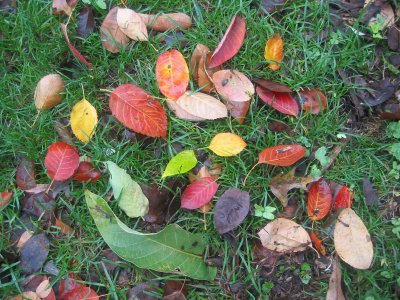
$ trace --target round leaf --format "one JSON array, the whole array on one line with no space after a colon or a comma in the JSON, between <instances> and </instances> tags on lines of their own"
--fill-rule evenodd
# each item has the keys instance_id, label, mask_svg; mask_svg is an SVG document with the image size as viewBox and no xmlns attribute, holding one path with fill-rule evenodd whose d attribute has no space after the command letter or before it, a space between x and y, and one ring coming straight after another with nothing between
<instances>
[{"instance_id":1,"label":"round leaf","mask_svg":"<svg viewBox=\"0 0 400 300\"><path fill-rule=\"evenodd\" d=\"M242 151L247 145L240 136L232 133L218 133L212 140L210 144L209 149L213 151L216 154L220 156L232 156L236 155Z\"/></svg>"},{"instance_id":2,"label":"round leaf","mask_svg":"<svg viewBox=\"0 0 400 300\"><path fill-rule=\"evenodd\" d=\"M60 93L65 92L65 85L64 81L60 75L56 74L50 74L41 78L36 87L34 96L35 102L35 106L40 110L46 110L51 108L60 103L63 98L63 94Z\"/></svg>"},{"instance_id":3,"label":"round leaf","mask_svg":"<svg viewBox=\"0 0 400 300\"><path fill-rule=\"evenodd\" d=\"M183 208L191 210L200 208L212 200L218 188L218 185L212 177L203 177L187 186L185 190L183 191L181 199L181 208Z\"/></svg>"},{"instance_id":4,"label":"round leaf","mask_svg":"<svg viewBox=\"0 0 400 300\"><path fill-rule=\"evenodd\" d=\"M74 134L78 139L84 143L88 143L93 134L98 121L97 111L86 99L82 99L82 100L76 103L72 109L70 117L70 121L72 130Z\"/></svg>"},{"instance_id":5,"label":"round leaf","mask_svg":"<svg viewBox=\"0 0 400 300\"><path fill-rule=\"evenodd\" d=\"M49 177L55 180L61 181L68 179L72 177L78 167L79 163L79 154L75 148L63 142L56 142L51 145L48 149L45 159L44 163L47 169Z\"/></svg>"},{"instance_id":6,"label":"round leaf","mask_svg":"<svg viewBox=\"0 0 400 300\"><path fill-rule=\"evenodd\" d=\"M306 150L303 146L296 144L291 145L280 145L267 148L262 151L259 155L259 159L258 163L261 164L263 163L278 166L289 166L295 163L299 160L305 156Z\"/></svg>"},{"instance_id":7,"label":"round leaf","mask_svg":"<svg viewBox=\"0 0 400 300\"><path fill-rule=\"evenodd\" d=\"M162 176L162 178L175 175L177 174L181 174L185 173L189 171L195 167L197 163L197 159L195 154L193 150L185 150L179 153L170 160Z\"/></svg>"}]
</instances>

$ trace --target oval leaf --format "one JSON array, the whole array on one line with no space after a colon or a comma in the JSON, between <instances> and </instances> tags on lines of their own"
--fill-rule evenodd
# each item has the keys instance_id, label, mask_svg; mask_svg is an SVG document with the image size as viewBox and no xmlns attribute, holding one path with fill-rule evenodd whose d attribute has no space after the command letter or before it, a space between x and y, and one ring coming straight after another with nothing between
<instances>
[{"instance_id":1,"label":"oval leaf","mask_svg":"<svg viewBox=\"0 0 400 300\"><path fill-rule=\"evenodd\" d=\"M51 145L48 149L45 159L44 163L47 169L49 177L55 180L60 181L68 179L72 177L78 167L79 163L79 154L75 148L63 142L56 142Z\"/></svg>"},{"instance_id":2,"label":"oval leaf","mask_svg":"<svg viewBox=\"0 0 400 300\"><path fill-rule=\"evenodd\" d=\"M263 102L267 104L279 112L297 117L299 113L299 107L296 101L290 93L283 93L273 92L258 86L256 89L257 94Z\"/></svg>"},{"instance_id":3,"label":"oval leaf","mask_svg":"<svg viewBox=\"0 0 400 300\"><path fill-rule=\"evenodd\" d=\"M280 145L267 148L262 151L259 155L259 159L258 163L261 164L263 163L278 166L289 166L295 163L299 160L305 156L306 150L303 146L296 144L291 145Z\"/></svg>"},{"instance_id":4,"label":"oval leaf","mask_svg":"<svg viewBox=\"0 0 400 300\"><path fill-rule=\"evenodd\" d=\"M245 19L240 16L235 16L232 20L226 32L221 41L216 49L213 53L208 67L213 68L218 66L230 59L238 52L241 47L243 43L246 31L246 26Z\"/></svg>"},{"instance_id":5,"label":"oval leaf","mask_svg":"<svg viewBox=\"0 0 400 300\"><path fill-rule=\"evenodd\" d=\"M12 197L13 193L5 191L4 192L0 192L0 209L7 205L9 201Z\"/></svg>"},{"instance_id":6,"label":"oval leaf","mask_svg":"<svg viewBox=\"0 0 400 300\"><path fill-rule=\"evenodd\" d=\"M269 223L262 229L258 233L263 246L268 249L279 252L295 252L304 251L310 245L311 241L309 236L307 232L303 227L291 220L283 218L277 218L277 219Z\"/></svg>"},{"instance_id":7,"label":"oval leaf","mask_svg":"<svg viewBox=\"0 0 400 300\"><path fill-rule=\"evenodd\" d=\"M74 180L84 182L94 182L101 178L102 174L99 170L94 167L90 162L89 162L84 161L80 162L78 167L73 177Z\"/></svg>"},{"instance_id":8,"label":"oval leaf","mask_svg":"<svg viewBox=\"0 0 400 300\"><path fill-rule=\"evenodd\" d=\"M285 84L279 83L272 81L259 78L254 78L253 81L265 89L275 92L285 93L289 93L293 92L293 90Z\"/></svg>"},{"instance_id":9,"label":"oval leaf","mask_svg":"<svg viewBox=\"0 0 400 300\"><path fill-rule=\"evenodd\" d=\"M148 35L146 26L139 14L131 9L125 8L118 8L117 15L117 23L121 31L133 40L140 41L148 41Z\"/></svg>"},{"instance_id":10,"label":"oval leaf","mask_svg":"<svg viewBox=\"0 0 400 300\"><path fill-rule=\"evenodd\" d=\"M351 266L357 269L368 269L371 265L373 258L373 246L370 235L367 229L360 218L357 215L351 208L345 208L339 215L335 225L334 234L334 242L335 248L340 258Z\"/></svg>"},{"instance_id":11,"label":"oval leaf","mask_svg":"<svg viewBox=\"0 0 400 300\"><path fill-rule=\"evenodd\" d=\"M188 67L184 58L182 54L177 50L173 49L163 53L159 55L156 65L156 76L159 88L162 94L168 98L175 100L185 93L189 82L189 72Z\"/></svg>"},{"instance_id":12,"label":"oval leaf","mask_svg":"<svg viewBox=\"0 0 400 300\"><path fill-rule=\"evenodd\" d=\"M327 99L323 93L318 89L314 88L304 88L303 90L298 92L300 96L299 98L301 105L304 110L309 111L313 114L317 114L321 111L326 109L327 105Z\"/></svg>"},{"instance_id":13,"label":"oval leaf","mask_svg":"<svg viewBox=\"0 0 400 300\"><path fill-rule=\"evenodd\" d=\"M161 104L144 91L133 84L123 84L117 88L111 93L109 103L110 109L113 115L123 124L130 129L142 134L153 137L161 137L166 138L167 134L167 119L166 114Z\"/></svg>"},{"instance_id":14,"label":"oval leaf","mask_svg":"<svg viewBox=\"0 0 400 300\"><path fill-rule=\"evenodd\" d=\"M351 207L352 203L353 203L354 195L352 191L346 186L342 186L338 191L334 197L333 204L333 210L336 210L343 207Z\"/></svg>"},{"instance_id":15,"label":"oval leaf","mask_svg":"<svg viewBox=\"0 0 400 300\"><path fill-rule=\"evenodd\" d=\"M230 188L219 198L215 206L214 215L214 221L217 231L221 234L226 233L234 229L240 225L248 214L250 206L250 195L248 192L244 191L234 188Z\"/></svg>"},{"instance_id":16,"label":"oval leaf","mask_svg":"<svg viewBox=\"0 0 400 300\"><path fill-rule=\"evenodd\" d=\"M265 49L264 56L266 60L268 60L278 62L282 62L283 58L283 41L280 35L278 34L273 34L269 39L266 44ZM280 67L280 65L272 62L269 64L269 68L273 70L278 70Z\"/></svg>"},{"instance_id":17,"label":"oval leaf","mask_svg":"<svg viewBox=\"0 0 400 300\"><path fill-rule=\"evenodd\" d=\"M18 187L22 189L23 190L28 190L34 188L37 184L35 179L36 175L35 167L34 166L34 162L25 158L23 158L19 164L17 168L16 175L16 180Z\"/></svg>"},{"instance_id":18,"label":"oval leaf","mask_svg":"<svg viewBox=\"0 0 400 300\"><path fill-rule=\"evenodd\" d=\"M100 29L101 39L104 46L107 50L113 53L118 53L121 48L125 48L129 40L128 36L122 31L118 25L117 16L119 8L115 7L110 10L106 17L101 25Z\"/></svg>"},{"instance_id":19,"label":"oval leaf","mask_svg":"<svg viewBox=\"0 0 400 300\"><path fill-rule=\"evenodd\" d=\"M201 207L210 202L213 197L218 189L218 185L212 177L203 177L187 186L185 190L183 191L181 199L181 208L189 209L190 210L197 209Z\"/></svg>"},{"instance_id":20,"label":"oval leaf","mask_svg":"<svg viewBox=\"0 0 400 300\"><path fill-rule=\"evenodd\" d=\"M179 105L177 101L168 99L166 99L166 102L165 102L168 108L174 112L176 116L177 117L181 119L195 121L200 121L205 120L205 119L191 114L184 109Z\"/></svg>"},{"instance_id":21,"label":"oval leaf","mask_svg":"<svg viewBox=\"0 0 400 300\"><path fill-rule=\"evenodd\" d=\"M179 153L170 160L162 176L162 178L175 175L177 174L181 174L185 173L189 171L195 167L197 163L197 159L195 154L193 150L185 150Z\"/></svg>"},{"instance_id":22,"label":"oval leaf","mask_svg":"<svg viewBox=\"0 0 400 300\"><path fill-rule=\"evenodd\" d=\"M240 136L232 133L218 133L212 140L208 148L216 154L220 156L232 156L236 155L242 151L247 145Z\"/></svg>"},{"instance_id":23,"label":"oval leaf","mask_svg":"<svg viewBox=\"0 0 400 300\"><path fill-rule=\"evenodd\" d=\"M72 130L74 134L78 139L84 143L88 143L93 134L98 121L97 111L86 99L82 99L73 106L70 117L70 122Z\"/></svg>"},{"instance_id":24,"label":"oval leaf","mask_svg":"<svg viewBox=\"0 0 400 300\"><path fill-rule=\"evenodd\" d=\"M65 92L65 85L64 81L60 75L56 74L50 74L41 78L36 87L34 96L36 108L40 110L46 110L51 108L60 103L64 96L62 93Z\"/></svg>"},{"instance_id":25,"label":"oval leaf","mask_svg":"<svg viewBox=\"0 0 400 300\"><path fill-rule=\"evenodd\" d=\"M307 213L311 220L315 221L323 219L331 210L332 198L331 190L328 183L322 179L313 183L311 186L308 194Z\"/></svg>"}]
</instances>

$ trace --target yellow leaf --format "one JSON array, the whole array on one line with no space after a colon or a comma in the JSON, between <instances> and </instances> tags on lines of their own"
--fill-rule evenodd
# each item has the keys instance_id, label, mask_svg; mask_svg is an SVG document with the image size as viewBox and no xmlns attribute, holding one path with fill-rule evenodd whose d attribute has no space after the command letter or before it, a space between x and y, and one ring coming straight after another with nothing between
<instances>
[{"instance_id":1,"label":"yellow leaf","mask_svg":"<svg viewBox=\"0 0 400 300\"><path fill-rule=\"evenodd\" d=\"M82 99L82 100L76 103L73 108L70 117L70 121L72 130L75 136L84 143L88 143L90 139L93 134L98 120L97 111L86 99Z\"/></svg>"},{"instance_id":2,"label":"yellow leaf","mask_svg":"<svg viewBox=\"0 0 400 300\"><path fill-rule=\"evenodd\" d=\"M283 58L283 41L280 35L278 34L273 34L267 42L265 48L264 56L266 60L271 60L277 62L282 62ZM273 70L278 70L280 67L280 65L272 62L269 64L269 68Z\"/></svg>"},{"instance_id":3,"label":"yellow leaf","mask_svg":"<svg viewBox=\"0 0 400 300\"><path fill-rule=\"evenodd\" d=\"M247 145L240 136L237 135L232 133L218 133L212 140L210 144L209 149L215 153L220 156L233 156L241 152Z\"/></svg>"}]
</instances>

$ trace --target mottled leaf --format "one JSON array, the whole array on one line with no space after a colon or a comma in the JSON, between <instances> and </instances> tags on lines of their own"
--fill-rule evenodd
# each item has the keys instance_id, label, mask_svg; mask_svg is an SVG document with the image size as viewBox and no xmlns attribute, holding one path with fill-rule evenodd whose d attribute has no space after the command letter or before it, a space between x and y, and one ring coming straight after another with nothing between
<instances>
[{"instance_id":1,"label":"mottled leaf","mask_svg":"<svg viewBox=\"0 0 400 300\"><path fill-rule=\"evenodd\" d=\"M327 99L325 95L318 89L314 88L304 88L299 92L300 98L299 96L299 101L302 107L305 111L309 111L313 114L317 114L321 111L326 109L327 105Z\"/></svg>"}]
</instances>

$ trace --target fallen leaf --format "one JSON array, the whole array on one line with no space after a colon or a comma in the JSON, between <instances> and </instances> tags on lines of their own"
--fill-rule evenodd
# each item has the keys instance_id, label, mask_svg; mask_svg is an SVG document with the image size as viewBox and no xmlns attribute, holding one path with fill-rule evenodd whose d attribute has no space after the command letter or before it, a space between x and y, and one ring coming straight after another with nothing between
<instances>
[{"instance_id":1,"label":"fallen leaf","mask_svg":"<svg viewBox=\"0 0 400 300\"><path fill-rule=\"evenodd\" d=\"M59 281L58 296L57 300L76 300L81 299L94 300L98 300L100 299L96 292L92 289L88 287L84 284L74 280L82 281L80 280L82 279L72 273L70 273L69 278L63 278Z\"/></svg>"},{"instance_id":2,"label":"fallen leaf","mask_svg":"<svg viewBox=\"0 0 400 300\"><path fill-rule=\"evenodd\" d=\"M163 290L163 300L186 300L187 290L185 284L185 282L180 281L167 280L165 283Z\"/></svg>"},{"instance_id":3,"label":"fallen leaf","mask_svg":"<svg viewBox=\"0 0 400 300\"><path fill-rule=\"evenodd\" d=\"M70 16L72 15L72 11L74 8L77 2L77 0L53 0L52 3L52 12L53 14L57 14L64 13Z\"/></svg>"},{"instance_id":4,"label":"fallen leaf","mask_svg":"<svg viewBox=\"0 0 400 300\"><path fill-rule=\"evenodd\" d=\"M392 51L396 51L400 50L400 30L395 26L393 26L389 28L387 36L388 42L388 46Z\"/></svg>"},{"instance_id":5,"label":"fallen leaf","mask_svg":"<svg viewBox=\"0 0 400 300\"><path fill-rule=\"evenodd\" d=\"M101 178L102 174L99 170L94 167L90 162L85 161L81 161L73 177L74 180L84 182L94 182Z\"/></svg>"},{"instance_id":6,"label":"fallen leaf","mask_svg":"<svg viewBox=\"0 0 400 300\"><path fill-rule=\"evenodd\" d=\"M200 66L200 60L203 56L209 54L210 50L207 46L200 43L196 45L196 46L191 57L189 65L189 69L193 77L196 82L198 81L198 70Z\"/></svg>"},{"instance_id":7,"label":"fallen leaf","mask_svg":"<svg viewBox=\"0 0 400 300\"><path fill-rule=\"evenodd\" d=\"M260 152L259 157L258 164L268 164L278 166L289 166L295 163L299 160L304 157L306 153L306 149L302 146L297 144L292 144L290 145L282 145L274 146L267 148Z\"/></svg>"},{"instance_id":8,"label":"fallen leaf","mask_svg":"<svg viewBox=\"0 0 400 300\"><path fill-rule=\"evenodd\" d=\"M216 49L213 53L208 67L213 68L218 66L222 64L230 59L238 52L241 47L243 43L246 32L246 26L245 19L240 16L234 16L227 30L219 44Z\"/></svg>"},{"instance_id":9,"label":"fallen leaf","mask_svg":"<svg viewBox=\"0 0 400 300\"><path fill-rule=\"evenodd\" d=\"M239 136L235 134L231 133L219 133L212 139L208 148L216 154L225 157L230 156L234 156L240 153L247 145L245 141Z\"/></svg>"},{"instance_id":10,"label":"fallen leaf","mask_svg":"<svg viewBox=\"0 0 400 300\"><path fill-rule=\"evenodd\" d=\"M334 242L335 248L340 258L351 266L357 269L368 269L371 265L373 258L373 246L370 235L367 229L360 218L357 215L351 208L344 208L339 215L335 225L334 234Z\"/></svg>"},{"instance_id":11,"label":"fallen leaf","mask_svg":"<svg viewBox=\"0 0 400 300\"><path fill-rule=\"evenodd\" d=\"M288 192L295 188L300 188L307 191L307 185L319 179L311 176L301 177L295 177L295 168L294 168L286 174L280 174L274 177L269 184L271 191L280 201L285 208L288 204Z\"/></svg>"},{"instance_id":12,"label":"fallen leaf","mask_svg":"<svg viewBox=\"0 0 400 300\"><path fill-rule=\"evenodd\" d=\"M218 269L206 265L201 254L204 252L206 244L202 234L193 234L184 230L176 224L167 225L163 230L157 233L146 234L130 229L117 218L106 202L100 197L86 190L85 194L87 205L97 227L108 246L119 256L123 259L130 261L138 267L145 268L161 272L176 273L200 280L214 280Z\"/></svg>"},{"instance_id":13,"label":"fallen leaf","mask_svg":"<svg viewBox=\"0 0 400 300\"><path fill-rule=\"evenodd\" d=\"M333 259L332 268L332 273L329 282L329 287L327 293L326 300L344 300L346 299L343 292L342 287L342 276L339 263L337 256Z\"/></svg>"},{"instance_id":14,"label":"fallen leaf","mask_svg":"<svg viewBox=\"0 0 400 300\"><path fill-rule=\"evenodd\" d=\"M70 122L72 130L75 136L81 141L85 144L89 142L94 133L98 120L97 112L95 108L91 104L91 103L84 98L78 102L73 106L70 117Z\"/></svg>"},{"instance_id":15,"label":"fallen leaf","mask_svg":"<svg viewBox=\"0 0 400 300\"><path fill-rule=\"evenodd\" d=\"M77 32L77 36L83 38L87 38L94 30L95 24L92 7L90 6L85 6L80 12L77 18L78 25Z\"/></svg>"},{"instance_id":16,"label":"fallen leaf","mask_svg":"<svg viewBox=\"0 0 400 300\"><path fill-rule=\"evenodd\" d=\"M211 59L212 54L211 52L207 54L205 54L200 58L199 63L199 67L197 71L197 84L201 91L208 92L206 93L214 92L215 90L214 84L212 78L213 74L218 71L222 68L219 66L211 68L209 67L208 66Z\"/></svg>"},{"instance_id":17,"label":"fallen leaf","mask_svg":"<svg viewBox=\"0 0 400 300\"><path fill-rule=\"evenodd\" d=\"M56 218L55 222L55 226L60 228L62 233L65 235L69 235L73 233L74 230L68 225L64 223L61 219L57 218Z\"/></svg>"},{"instance_id":18,"label":"fallen leaf","mask_svg":"<svg viewBox=\"0 0 400 300\"><path fill-rule=\"evenodd\" d=\"M25 193L30 194L37 194L43 192L47 190L49 186L49 184L37 184L35 187L30 189L24 190Z\"/></svg>"},{"instance_id":19,"label":"fallen leaf","mask_svg":"<svg viewBox=\"0 0 400 300\"><path fill-rule=\"evenodd\" d=\"M370 94L366 95L362 100L366 103L365 104L371 107L374 107L383 103L390 99L394 94L395 92L395 86L389 81L390 80L386 78L381 80L375 81L369 84Z\"/></svg>"},{"instance_id":20,"label":"fallen leaf","mask_svg":"<svg viewBox=\"0 0 400 300\"><path fill-rule=\"evenodd\" d=\"M25 230L27 231L24 231L18 240L17 244L16 245L17 248L22 248L26 243L33 235L34 232L29 230Z\"/></svg>"},{"instance_id":21,"label":"fallen leaf","mask_svg":"<svg viewBox=\"0 0 400 300\"><path fill-rule=\"evenodd\" d=\"M185 173L189 171L195 167L197 163L197 159L195 154L193 150L185 150L179 153L170 160L164 171L162 175L162 178L179 174L181 174Z\"/></svg>"},{"instance_id":22,"label":"fallen leaf","mask_svg":"<svg viewBox=\"0 0 400 300\"><path fill-rule=\"evenodd\" d=\"M93 68L93 67L85 58L71 43L68 36L67 29L67 25L65 24L60 24L63 34L69 48L75 57L81 62L89 68Z\"/></svg>"},{"instance_id":23,"label":"fallen leaf","mask_svg":"<svg viewBox=\"0 0 400 300\"><path fill-rule=\"evenodd\" d=\"M36 235L32 236L24 245L21 250L20 256L21 262L20 267L22 271L26 274L31 274L39 271L42 266L47 258L49 251L49 241L44 233Z\"/></svg>"},{"instance_id":24,"label":"fallen leaf","mask_svg":"<svg viewBox=\"0 0 400 300\"><path fill-rule=\"evenodd\" d=\"M291 220L283 218L278 218L273 221L269 222L265 227L258 232L261 241L263 246L268 249L279 252L298 252L306 250L311 243L310 237L307 232L303 227Z\"/></svg>"},{"instance_id":25,"label":"fallen leaf","mask_svg":"<svg viewBox=\"0 0 400 300\"><path fill-rule=\"evenodd\" d=\"M333 199L333 205L332 210L336 210L343 207L351 207L352 203L353 203L354 195L352 191L346 186L344 185L339 188L336 194Z\"/></svg>"},{"instance_id":26,"label":"fallen leaf","mask_svg":"<svg viewBox=\"0 0 400 300\"><path fill-rule=\"evenodd\" d=\"M234 229L240 225L248 214L250 207L250 195L248 192L244 191L234 188L230 188L222 194L222 195L218 200L215 206L214 215L214 222L218 233L223 234L228 232Z\"/></svg>"},{"instance_id":27,"label":"fallen leaf","mask_svg":"<svg viewBox=\"0 0 400 300\"><path fill-rule=\"evenodd\" d=\"M107 50L113 53L118 53L122 47L124 49L129 41L129 37L122 31L118 25L117 21L118 7L113 7L115 8L111 9L102 23L100 29L101 39L104 46Z\"/></svg>"},{"instance_id":28,"label":"fallen leaf","mask_svg":"<svg viewBox=\"0 0 400 300\"><path fill-rule=\"evenodd\" d=\"M380 119L387 120L400 120L400 104L390 104L385 106L384 112L381 113L380 118Z\"/></svg>"},{"instance_id":29,"label":"fallen leaf","mask_svg":"<svg viewBox=\"0 0 400 300\"><path fill-rule=\"evenodd\" d=\"M26 190L34 188L37 184L35 179L36 175L36 171L35 169L34 162L25 158L23 158L19 164L17 168L16 175L16 182L19 188L23 189L21 190Z\"/></svg>"},{"instance_id":30,"label":"fallen leaf","mask_svg":"<svg viewBox=\"0 0 400 300\"><path fill-rule=\"evenodd\" d=\"M266 44L264 54L264 58L269 61L275 61L269 63L269 68L272 70L277 70L280 68L280 64L278 64L275 62L281 63L283 59L283 41L280 35L278 34L273 34L268 40Z\"/></svg>"},{"instance_id":31,"label":"fallen leaf","mask_svg":"<svg viewBox=\"0 0 400 300\"><path fill-rule=\"evenodd\" d=\"M284 123L277 121L270 121L272 122L268 123L268 129L273 132L287 132L291 131L290 127Z\"/></svg>"},{"instance_id":32,"label":"fallen leaf","mask_svg":"<svg viewBox=\"0 0 400 300\"><path fill-rule=\"evenodd\" d=\"M332 194L330 188L328 184L324 179L320 179L319 181L312 183L308 193L307 208L307 213L311 220L315 221L323 219L326 215L330 212L332 203Z\"/></svg>"},{"instance_id":33,"label":"fallen leaf","mask_svg":"<svg viewBox=\"0 0 400 300\"><path fill-rule=\"evenodd\" d=\"M321 255L326 256L326 249L324 245L323 246L323 241L316 235L315 231L311 230L309 233L311 240L316 249Z\"/></svg>"},{"instance_id":34,"label":"fallen leaf","mask_svg":"<svg viewBox=\"0 0 400 300\"><path fill-rule=\"evenodd\" d=\"M61 142L57 142L52 144L51 144L47 151L44 163L47 169L49 177L55 180L61 181L68 179L73 176L79 164L79 155L76 149L68 144Z\"/></svg>"},{"instance_id":35,"label":"fallen leaf","mask_svg":"<svg viewBox=\"0 0 400 300\"><path fill-rule=\"evenodd\" d=\"M181 208L189 209L190 210L197 209L203 206L211 201L218 189L218 185L215 180L211 177L205 177L199 179L193 183L189 184L183 192L181 198Z\"/></svg>"},{"instance_id":36,"label":"fallen leaf","mask_svg":"<svg viewBox=\"0 0 400 300\"><path fill-rule=\"evenodd\" d=\"M165 102L168 108L175 113L176 117L180 118L181 119L193 121L201 121L205 120L204 118L193 115L188 112L179 105L177 101L173 100L166 99L166 102ZM180 102L183 103L186 101L184 100Z\"/></svg>"},{"instance_id":37,"label":"fallen leaf","mask_svg":"<svg viewBox=\"0 0 400 300\"><path fill-rule=\"evenodd\" d=\"M161 104L140 88L132 84L123 84L112 91L109 101L109 106L112 113L120 122L128 128L142 134L153 137L161 137L166 138L168 125L166 113Z\"/></svg>"},{"instance_id":38,"label":"fallen leaf","mask_svg":"<svg viewBox=\"0 0 400 300\"><path fill-rule=\"evenodd\" d=\"M270 250L264 247L263 246L261 242L255 239L252 251L253 253L254 261L259 265L269 268L274 268L276 265L279 257L283 255L284 254L274 251Z\"/></svg>"},{"instance_id":39,"label":"fallen leaf","mask_svg":"<svg viewBox=\"0 0 400 300\"><path fill-rule=\"evenodd\" d=\"M295 99L290 93L280 93L271 91L263 88L259 86L256 87L256 92L259 97L262 101L276 110L284 114L291 115L297 117L299 113L299 108L298 104Z\"/></svg>"},{"instance_id":40,"label":"fallen leaf","mask_svg":"<svg viewBox=\"0 0 400 300\"><path fill-rule=\"evenodd\" d=\"M49 221L52 215L55 205L55 199L50 196L44 192L40 192L32 195L28 195L22 199L21 204L23 211L32 215L39 217L45 221Z\"/></svg>"},{"instance_id":41,"label":"fallen leaf","mask_svg":"<svg viewBox=\"0 0 400 300\"><path fill-rule=\"evenodd\" d=\"M309 111L313 114L317 114L321 111L326 109L327 105L327 101L326 97L319 89L313 88L304 88L299 92L300 98L299 96L299 101L302 107L305 111Z\"/></svg>"},{"instance_id":42,"label":"fallen leaf","mask_svg":"<svg viewBox=\"0 0 400 300\"><path fill-rule=\"evenodd\" d=\"M137 284L132 288L131 288L127 294L128 298L128 300L159 300L159 298L154 296L156 294L155 293L159 292L159 287L160 283L157 281L149 281L147 282L141 282Z\"/></svg>"},{"instance_id":43,"label":"fallen leaf","mask_svg":"<svg viewBox=\"0 0 400 300\"><path fill-rule=\"evenodd\" d=\"M64 81L60 75L56 74L50 74L41 78L36 87L34 97L35 101L35 105L38 110L46 110L51 108L60 103L64 96L65 95L61 94L65 92L65 85Z\"/></svg>"},{"instance_id":44,"label":"fallen leaf","mask_svg":"<svg viewBox=\"0 0 400 300\"><path fill-rule=\"evenodd\" d=\"M273 12L282 10L286 2L289 2L289 0L262 0L261 4L263 9L268 13L273 13Z\"/></svg>"},{"instance_id":45,"label":"fallen leaf","mask_svg":"<svg viewBox=\"0 0 400 300\"><path fill-rule=\"evenodd\" d=\"M144 216L148 211L149 205L149 201L143 193L139 185L129 176L125 170L119 167L112 161L107 161L106 164L109 171L111 175L110 179L110 183L112 187L114 195L114 198L118 200L118 205L130 218Z\"/></svg>"},{"instance_id":46,"label":"fallen leaf","mask_svg":"<svg viewBox=\"0 0 400 300\"><path fill-rule=\"evenodd\" d=\"M363 180L363 194L365 198L365 202L368 206L377 205L378 201L378 196L371 182L368 177L365 177Z\"/></svg>"},{"instance_id":47,"label":"fallen leaf","mask_svg":"<svg viewBox=\"0 0 400 300\"><path fill-rule=\"evenodd\" d=\"M59 120L55 120L54 123L54 128L62 141L68 144L73 144L74 141L71 132L69 131L69 127L68 120L65 118L64 117L65 122L63 122Z\"/></svg>"},{"instance_id":48,"label":"fallen leaf","mask_svg":"<svg viewBox=\"0 0 400 300\"><path fill-rule=\"evenodd\" d=\"M29 292L23 292L23 293L12 298L10 299L13 300L41 300L41 299L36 293L32 291L27 291Z\"/></svg>"},{"instance_id":49,"label":"fallen leaf","mask_svg":"<svg viewBox=\"0 0 400 300\"><path fill-rule=\"evenodd\" d=\"M143 20L147 27L148 27L155 31L179 30L185 30L192 26L192 22L191 17L183 13L170 13L168 14L159 14L155 15L149 14L139 14Z\"/></svg>"},{"instance_id":50,"label":"fallen leaf","mask_svg":"<svg viewBox=\"0 0 400 300\"><path fill-rule=\"evenodd\" d=\"M259 78L254 78L253 81L263 88L273 92L286 93L292 93L293 91L291 88L284 84L272 81Z\"/></svg>"},{"instance_id":51,"label":"fallen leaf","mask_svg":"<svg viewBox=\"0 0 400 300\"><path fill-rule=\"evenodd\" d=\"M133 40L140 41L148 41L148 35L146 26L139 14L131 9L125 8L118 8L117 15L117 23L121 31Z\"/></svg>"},{"instance_id":52,"label":"fallen leaf","mask_svg":"<svg viewBox=\"0 0 400 300\"><path fill-rule=\"evenodd\" d=\"M52 299L56 300L54 292L51 286L50 287L50 283L49 279L45 279L40 283L36 289L36 294L41 298L45 300L49 300Z\"/></svg>"},{"instance_id":53,"label":"fallen leaf","mask_svg":"<svg viewBox=\"0 0 400 300\"><path fill-rule=\"evenodd\" d=\"M189 72L188 67L184 58L182 54L176 49L174 49L161 53L158 58L156 64L156 77L158 84L158 86L162 94L168 98L174 100L176 100L185 93L189 82Z\"/></svg>"}]
</instances>

